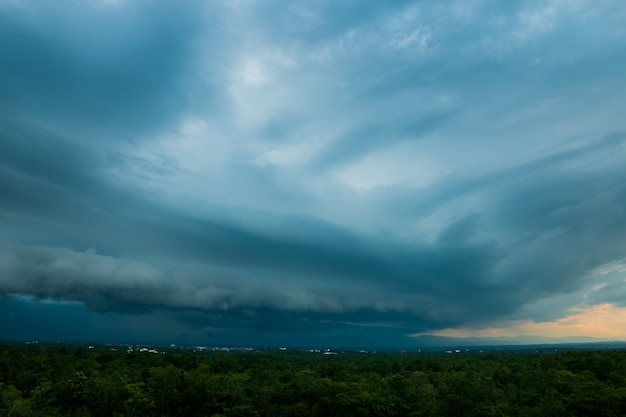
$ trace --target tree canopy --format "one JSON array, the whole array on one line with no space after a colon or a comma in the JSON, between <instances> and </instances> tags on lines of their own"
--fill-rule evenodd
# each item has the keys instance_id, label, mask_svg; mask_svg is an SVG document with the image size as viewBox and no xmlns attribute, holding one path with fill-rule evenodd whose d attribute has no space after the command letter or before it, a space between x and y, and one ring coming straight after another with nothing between
<instances>
[{"instance_id":1,"label":"tree canopy","mask_svg":"<svg viewBox=\"0 0 626 417\"><path fill-rule=\"evenodd\" d=\"M369 354L350 352L332 356L298 351L200 352L172 350L159 354L101 347L90 349L84 347L5 344L0 346L0 416L45 416L106 417L138 416L151 417L174 416L186 417L213 416L465 416L621 416L626 414L626 350L589 350L558 352L482 352L453 354L421 353Z\"/></svg>"}]
</instances>

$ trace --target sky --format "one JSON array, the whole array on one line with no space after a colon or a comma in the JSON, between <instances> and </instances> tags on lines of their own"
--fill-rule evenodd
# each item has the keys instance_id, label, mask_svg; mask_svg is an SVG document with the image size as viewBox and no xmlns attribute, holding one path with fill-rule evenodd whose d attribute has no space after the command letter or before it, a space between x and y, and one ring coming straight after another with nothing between
<instances>
[{"instance_id":1,"label":"sky","mask_svg":"<svg viewBox=\"0 0 626 417\"><path fill-rule=\"evenodd\" d=\"M0 0L0 338L161 343L310 346L412 346L424 335L455 337L587 337L626 340L626 8L621 0L440 1L268 0L76 0L70 1Z\"/></svg>"}]
</instances>

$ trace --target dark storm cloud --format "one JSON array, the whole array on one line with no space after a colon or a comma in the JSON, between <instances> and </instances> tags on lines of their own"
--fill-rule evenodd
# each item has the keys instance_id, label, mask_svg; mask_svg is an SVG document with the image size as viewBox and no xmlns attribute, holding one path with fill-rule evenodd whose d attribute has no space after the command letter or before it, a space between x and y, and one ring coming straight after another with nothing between
<instances>
[{"instance_id":1,"label":"dark storm cloud","mask_svg":"<svg viewBox=\"0 0 626 417\"><path fill-rule=\"evenodd\" d=\"M197 14L202 12L192 1L187 8L176 7L174 3L161 1L157 2L128 2L115 7L78 2L67 8L43 4L33 7L29 4L2 7L0 11L0 54L8 58L0 68L0 104L5 114L18 115L22 112L39 121L69 123L74 128L88 128L92 141L103 134L94 133L105 127L109 138L127 138L129 134L153 132L164 123L183 111L191 91L186 91L185 77L193 72L194 60L192 56L194 38L201 30Z\"/></svg>"},{"instance_id":2,"label":"dark storm cloud","mask_svg":"<svg viewBox=\"0 0 626 417\"><path fill-rule=\"evenodd\" d=\"M274 310L317 311L341 311L376 310L426 313L420 303L428 303L434 313L437 295L445 295L453 301L455 294L477 284L454 283L455 273L447 263L451 260L467 274L481 275L482 262L490 263L491 253L482 254L479 248L455 247L448 256L439 249L426 246L406 247L384 241L367 243L346 230L307 218L268 218L276 224L274 235L269 235L223 223L193 218L152 207L149 203L110 186L90 173L103 162L83 149L69 147L59 138L49 137L41 144L28 144L28 136L12 133L13 140L3 140L3 182L14 188L4 188L3 213L17 225L23 217L45 223L47 233L22 231L22 235L32 243L52 245L73 242L79 246L91 243L112 253L124 253L128 256L169 259L176 262L190 261L203 266L219 266L236 272L201 270L209 277L197 278L198 271L167 274L167 260L161 269L140 262L103 256L96 253L53 248L3 247L3 292L82 301L91 309L127 311L164 307L212 309L218 307L267 305ZM370 288L392 290L391 295L370 294ZM417 298L404 295L405 291L417 294ZM442 283L428 282L438 276ZM52 158L43 158L45 149ZM121 208L117 201L126 201Z\"/></svg>"},{"instance_id":3,"label":"dark storm cloud","mask_svg":"<svg viewBox=\"0 0 626 417\"><path fill-rule=\"evenodd\" d=\"M22 159L21 174L42 189L30 190L26 195L37 195L42 212L27 213L33 218L70 225L71 212L57 217L54 210L72 207L82 213L82 207L71 203L79 195L90 202L92 219L84 220L82 232L75 232L74 239L140 258L152 259L155 264L67 249L5 246L2 250L2 292L82 302L94 311L143 312L164 309L221 312L217 317L199 316L213 328L254 328L265 331L323 327L327 328L346 327L342 322L363 323L380 320L400 324L399 333L484 321L494 316L507 316L537 297L571 291L580 286L588 271L619 258L626 234L623 210L604 208L625 206L625 177L619 166L572 176L561 171L564 160L537 171L534 163L503 181L498 174L481 182L494 203L482 208L483 212L459 218L443 229L435 243L405 244L374 236L366 240L343 229L305 218L273 218L276 232L263 234L225 223L196 219L157 209L158 215L136 215L128 212L134 201L118 190L110 189L87 175L87 168L65 155L65 168L75 175L66 175L52 164L50 178L45 164L34 163L32 171ZM18 216L9 208L17 202L27 208L32 201L12 197L3 201L5 215ZM114 238L122 235L120 220L131 224L129 233L120 241ZM151 211L149 203L135 198L136 210ZM122 198L130 204L120 208L108 201ZM18 159L19 146L7 153ZM45 188L63 190L47 196ZM612 140L614 152L623 142ZM16 179L9 177L5 183L20 184ZM195 266L180 268L186 261ZM438 203L445 206L449 197Z\"/></svg>"},{"instance_id":4,"label":"dark storm cloud","mask_svg":"<svg viewBox=\"0 0 626 417\"><path fill-rule=\"evenodd\" d=\"M0 68L0 290L0 307L31 323L47 311L59 320L82 304L89 310L74 321L80 333L95 325L117 338L130 337L135 328L160 323L175 338L200 341L204 336L237 343L249 335L263 341L312 336L319 340L384 338L400 345L404 334L454 327L483 326L504 319L550 320L564 316L585 291L597 302L619 302L622 284L596 272L626 258L626 152L621 113L624 68L613 2L597 10L582 29L576 5L545 1L534 4L405 2L391 6L378 2L250 3L93 2L65 9L0 2L0 55L10 58ZM14 319L2 324L16 337L27 337ZM558 306L529 308L559 296ZM565 38L579 27L578 47ZM137 331L153 341L168 337ZM600 28L603 15L615 33ZM113 317L125 320L114 330Z\"/></svg>"}]
</instances>

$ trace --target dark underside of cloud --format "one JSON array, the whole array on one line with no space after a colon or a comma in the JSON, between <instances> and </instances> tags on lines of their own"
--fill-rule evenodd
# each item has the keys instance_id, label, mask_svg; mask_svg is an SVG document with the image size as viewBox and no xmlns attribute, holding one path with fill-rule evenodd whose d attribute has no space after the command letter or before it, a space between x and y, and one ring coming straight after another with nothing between
<instances>
[{"instance_id":1,"label":"dark underside of cloud","mask_svg":"<svg viewBox=\"0 0 626 417\"><path fill-rule=\"evenodd\" d=\"M39 299L80 301L91 311L146 315L163 310L194 328L260 334L349 330L355 334L406 333L482 323L494 317L509 317L532 300L578 289L595 268L622 258L626 240L626 176L621 168L586 167L585 172L568 173L566 166L581 155L623 152L624 135L614 135L578 151L559 155L486 178L452 179L436 186L439 201L428 198L429 204L443 204L469 192L487 195L491 203L446 225L434 242L405 242L379 236L363 236L313 218L265 216L272 232L262 232L221 219L197 218L154 206L151 202L117 189L94 175L94 167L103 162L83 149L68 146L61 138L33 141L28 134L41 139L44 133L4 132L1 143L1 170L2 217L7 235L21 235L24 244L6 243L1 247L0 290L5 294L27 294ZM397 205L412 206L418 216L421 210L419 192L398 196Z\"/></svg>"},{"instance_id":2,"label":"dark underside of cloud","mask_svg":"<svg viewBox=\"0 0 626 417\"><path fill-rule=\"evenodd\" d=\"M579 136L559 135L565 110L591 107L584 100L619 79L620 60L600 72L605 82L597 81L589 65L568 45L569 60L543 63L547 76L519 69L523 60L539 59L534 42L520 47L526 31L509 40L520 56L504 49L495 54L490 29L477 28L458 15L473 43L451 29L445 33L436 22L399 35L409 20L441 13L420 2L405 2L392 7L346 3L283 8L275 1L261 11L230 6L141 1L112 7L104 2L65 11L0 3L0 56L8 57L0 67L0 322L8 338L111 338L121 340L246 342L306 344L308 340L397 345L408 343L405 335L454 327L478 327L504 319L550 320L562 316L580 300L530 312L524 309L535 302L594 288L595 301L621 304L622 282L599 282L597 269L626 259L626 135L619 121L591 126ZM449 144L450 165L460 165L418 186L407 180L355 189L336 181L344 169L402 146L415 150L415 160L439 150ZM284 71L284 84L303 90L294 99L282 90L282 82L265 91L262 58ZM501 140L523 153L525 143L515 130L530 120L538 125L529 144L540 150L516 159ZM295 158L303 145L315 144L307 158L291 165L261 157L281 149ZM607 37L607 51L596 52L599 63L621 50L610 37L601 33L580 46L586 50ZM546 102L560 102L553 125L534 112ZM271 12L283 17L282 26L251 24ZM509 86L517 102L499 91L520 70L520 85ZM547 48L562 45L564 29L553 29ZM505 21L524 14L515 7L497 11ZM580 68L566 81L557 78L576 61ZM565 107L567 89L581 107ZM555 97L539 100L544 87ZM431 72L441 61L448 64L440 72ZM274 95L295 105L275 104ZM226 22L248 27L253 36ZM475 128L473 118L481 118L482 128ZM180 141L163 148L169 137ZM379 46L373 39L390 37Z\"/></svg>"}]
</instances>

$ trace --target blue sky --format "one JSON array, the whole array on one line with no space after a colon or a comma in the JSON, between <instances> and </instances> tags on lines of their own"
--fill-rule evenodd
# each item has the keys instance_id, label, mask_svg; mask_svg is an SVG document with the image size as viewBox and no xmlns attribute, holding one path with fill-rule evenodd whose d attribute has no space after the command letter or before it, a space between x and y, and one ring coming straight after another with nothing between
<instances>
[{"instance_id":1,"label":"blue sky","mask_svg":"<svg viewBox=\"0 0 626 417\"><path fill-rule=\"evenodd\" d=\"M411 345L418 335L513 337L517 335L626 338L626 10L621 1L554 0L536 1L197 1L87 0L67 2L0 0L0 279L1 326L8 338L90 339L206 343L339 343Z\"/></svg>"}]
</instances>

